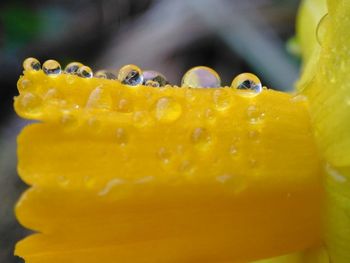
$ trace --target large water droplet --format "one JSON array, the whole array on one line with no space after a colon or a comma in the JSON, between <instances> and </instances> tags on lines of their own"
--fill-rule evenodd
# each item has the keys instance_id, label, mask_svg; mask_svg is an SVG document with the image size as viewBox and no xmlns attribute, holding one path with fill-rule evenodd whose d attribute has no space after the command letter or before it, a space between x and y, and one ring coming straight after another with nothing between
<instances>
[{"instance_id":1,"label":"large water droplet","mask_svg":"<svg viewBox=\"0 0 350 263\"><path fill-rule=\"evenodd\" d=\"M180 116L182 112L182 107L177 101L172 98L168 97L163 97L158 100L155 105L155 117L161 122L166 122L164 123L171 122L177 120Z\"/></svg>"},{"instance_id":2,"label":"large water droplet","mask_svg":"<svg viewBox=\"0 0 350 263\"><path fill-rule=\"evenodd\" d=\"M75 74L73 75L77 74L78 69L83 66L83 64L78 62L72 62L68 64L65 68L65 73L70 74Z\"/></svg>"},{"instance_id":3,"label":"large water droplet","mask_svg":"<svg viewBox=\"0 0 350 263\"><path fill-rule=\"evenodd\" d=\"M116 77L113 73L106 70L98 70L100 71L96 72L95 77L97 78L112 79L116 79Z\"/></svg>"},{"instance_id":4,"label":"large water droplet","mask_svg":"<svg viewBox=\"0 0 350 263\"><path fill-rule=\"evenodd\" d=\"M129 64L131 65L126 65L122 67L119 71L118 76L118 80L122 83L127 85L134 86L140 85L143 83L143 79L142 70L138 67L135 65Z\"/></svg>"},{"instance_id":5,"label":"large water droplet","mask_svg":"<svg viewBox=\"0 0 350 263\"><path fill-rule=\"evenodd\" d=\"M191 139L195 146L201 149L205 149L208 148L212 141L212 139L209 132L204 128L197 128L192 132Z\"/></svg>"},{"instance_id":6,"label":"large water droplet","mask_svg":"<svg viewBox=\"0 0 350 263\"><path fill-rule=\"evenodd\" d=\"M323 45L327 29L329 21L329 18L328 13L322 17L317 26L316 33L316 37L317 41L321 47Z\"/></svg>"},{"instance_id":7,"label":"large water droplet","mask_svg":"<svg viewBox=\"0 0 350 263\"><path fill-rule=\"evenodd\" d=\"M217 72L212 69L208 67L203 66L199 66L191 69L186 72L182 79L182 86L184 86L194 88L213 88L220 87L221 83L221 81L220 77Z\"/></svg>"},{"instance_id":8,"label":"large water droplet","mask_svg":"<svg viewBox=\"0 0 350 263\"><path fill-rule=\"evenodd\" d=\"M239 90L247 92L246 94L248 95L252 94L253 96L254 92L256 95L262 91L262 86L261 82L258 77L253 74L249 73L243 73L235 77L231 84L231 87Z\"/></svg>"},{"instance_id":9,"label":"large water droplet","mask_svg":"<svg viewBox=\"0 0 350 263\"><path fill-rule=\"evenodd\" d=\"M32 70L39 71L41 69L41 65L39 61L35 58L30 57L26 59L25 59L23 63L23 68L26 70Z\"/></svg>"},{"instance_id":10,"label":"large water droplet","mask_svg":"<svg viewBox=\"0 0 350 263\"><path fill-rule=\"evenodd\" d=\"M84 66L80 67L77 71L77 75L83 78L92 78L93 76L93 72L91 68L87 66Z\"/></svg>"},{"instance_id":11,"label":"large water droplet","mask_svg":"<svg viewBox=\"0 0 350 263\"><path fill-rule=\"evenodd\" d=\"M61 67L59 63L55 60L49 60L45 61L42 67L43 70L45 74L52 76L55 76L60 74L61 72Z\"/></svg>"},{"instance_id":12,"label":"large water droplet","mask_svg":"<svg viewBox=\"0 0 350 263\"><path fill-rule=\"evenodd\" d=\"M148 70L143 72L143 81L144 85L148 86L157 87L162 87L169 83L167 81L165 77L165 76L160 73L156 71L155 71Z\"/></svg>"}]
</instances>

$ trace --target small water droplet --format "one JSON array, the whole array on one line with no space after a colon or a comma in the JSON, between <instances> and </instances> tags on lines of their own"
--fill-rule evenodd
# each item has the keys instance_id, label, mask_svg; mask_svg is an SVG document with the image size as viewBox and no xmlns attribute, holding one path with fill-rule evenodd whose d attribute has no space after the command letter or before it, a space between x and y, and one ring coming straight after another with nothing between
<instances>
[{"instance_id":1,"label":"small water droplet","mask_svg":"<svg viewBox=\"0 0 350 263\"><path fill-rule=\"evenodd\" d=\"M142 70L138 67L136 65L128 64L130 65L123 66L119 71L118 76L118 80L122 83L127 85L134 86L140 85L143 83L143 79Z\"/></svg>"},{"instance_id":2,"label":"small water droplet","mask_svg":"<svg viewBox=\"0 0 350 263\"><path fill-rule=\"evenodd\" d=\"M164 164L168 164L170 162L171 156L171 152L166 149L165 147L161 147L158 152L158 156L162 162Z\"/></svg>"},{"instance_id":3,"label":"small water droplet","mask_svg":"<svg viewBox=\"0 0 350 263\"><path fill-rule=\"evenodd\" d=\"M123 98L121 99L120 99L117 105L117 110L121 112L127 113L132 112L133 108L132 110L132 104L130 100Z\"/></svg>"},{"instance_id":4,"label":"small water droplet","mask_svg":"<svg viewBox=\"0 0 350 263\"><path fill-rule=\"evenodd\" d=\"M212 140L212 139L209 132L204 128L196 128L192 133L191 138L192 142L198 147L202 149L206 149L211 144Z\"/></svg>"},{"instance_id":5,"label":"small water droplet","mask_svg":"<svg viewBox=\"0 0 350 263\"><path fill-rule=\"evenodd\" d=\"M243 92L242 95L246 95L250 96L255 95L259 93L263 90L261 82L258 77L253 74L249 73L242 73L235 77L231 84L231 87L239 90Z\"/></svg>"},{"instance_id":6,"label":"small water droplet","mask_svg":"<svg viewBox=\"0 0 350 263\"><path fill-rule=\"evenodd\" d=\"M112 99L110 93L101 86L98 86L91 92L86 104L86 107L89 108L108 109L106 110L111 109L112 105Z\"/></svg>"},{"instance_id":7,"label":"small water droplet","mask_svg":"<svg viewBox=\"0 0 350 263\"><path fill-rule=\"evenodd\" d=\"M117 128L116 133L116 139L118 144L123 147L127 145L129 139L127 134L125 130L126 129L121 128Z\"/></svg>"},{"instance_id":8,"label":"small water droplet","mask_svg":"<svg viewBox=\"0 0 350 263\"><path fill-rule=\"evenodd\" d=\"M220 87L221 83L221 81L220 77L217 72L212 69L208 67L203 66L199 66L191 69L186 72L182 79L182 86L194 88L213 88Z\"/></svg>"},{"instance_id":9,"label":"small water droplet","mask_svg":"<svg viewBox=\"0 0 350 263\"><path fill-rule=\"evenodd\" d=\"M81 66L77 71L77 75L83 78L92 78L93 76L93 72L91 68L87 66Z\"/></svg>"},{"instance_id":10,"label":"small water droplet","mask_svg":"<svg viewBox=\"0 0 350 263\"><path fill-rule=\"evenodd\" d=\"M70 63L66 66L64 71L66 72L64 73L76 75L78 71L79 68L83 66L83 64L78 62L72 62Z\"/></svg>"},{"instance_id":11,"label":"small water droplet","mask_svg":"<svg viewBox=\"0 0 350 263\"><path fill-rule=\"evenodd\" d=\"M42 67L43 70L45 74L52 76L56 76L60 74L61 72L61 67L59 63L55 60L49 60L45 61Z\"/></svg>"},{"instance_id":12,"label":"small water droplet","mask_svg":"<svg viewBox=\"0 0 350 263\"><path fill-rule=\"evenodd\" d=\"M262 122L265 116L265 113L261 111L258 107L259 106L253 105L249 105L247 109L247 115L248 121L252 124L257 124Z\"/></svg>"},{"instance_id":13,"label":"small water droplet","mask_svg":"<svg viewBox=\"0 0 350 263\"><path fill-rule=\"evenodd\" d=\"M165 77L165 76L158 72L156 71L148 70L143 72L143 81L144 85L148 86L157 87L164 87L168 82Z\"/></svg>"},{"instance_id":14,"label":"small water droplet","mask_svg":"<svg viewBox=\"0 0 350 263\"><path fill-rule=\"evenodd\" d=\"M223 111L227 109L231 106L231 95L227 89L221 89L219 90L215 90L213 94L213 99L215 108L220 111Z\"/></svg>"},{"instance_id":15,"label":"small water droplet","mask_svg":"<svg viewBox=\"0 0 350 263\"><path fill-rule=\"evenodd\" d=\"M322 48L325 38L329 21L329 18L328 13L321 18L317 26L316 33L316 37L317 41Z\"/></svg>"},{"instance_id":16,"label":"small water droplet","mask_svg":"<svg viewBox=\"0 0 350 263\"><path fill-rule=\"evenodd\" d=\"M23 63L23 68L26 70L30 70L39 71L41 69L41 65L39 61L36 58L30 57L26 59L25 59Z\"/></svg>"},{"instance_id":17,"label":"small water droplet","mask_svg":"<svg viewBox=\"0 0 350 263\"><path fill-rule=\"evenodd\" d=\"M180 116L182 112L182 107L175 99L168 97L163 97L159 99L158 100L155 105L155 118L161 122L167 123L170 122L177 120Z\"/></svg>"},{"instance_id":18,"label":"small water droplet","mask_svg":"<svg viewBox=\"0 0 350 263\"><path fill-rule=\"evenodd\" d=\"M97 72L96 71L95 77L97 78L112 79L116 79L116 77L113 73L106 70L101 70Z\"/></svg>"},{"instance_id":19,"label":"small water droplet","mask_svg":"<svg viewBox=\"0 0 350 263\"><path fill-rule=\"evenodd\" d=\"M190 160L185 160L180 163L182 164L180 164L178 169L180 173L188 174L189 175L193 173L195 169L195 168L193 164Z\"/></svg>"}]
</instances>

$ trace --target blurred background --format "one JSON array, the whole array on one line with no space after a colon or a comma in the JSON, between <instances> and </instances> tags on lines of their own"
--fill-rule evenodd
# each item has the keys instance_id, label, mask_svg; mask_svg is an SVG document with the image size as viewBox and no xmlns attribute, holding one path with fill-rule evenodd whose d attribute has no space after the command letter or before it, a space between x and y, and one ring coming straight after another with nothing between
<instances>
[{"instance_id":1,"label":"blurred background","mask_svg":"<svg viewBox=\"0 0 350 263\"><path fill-rule=\"evenodd\" d=\"M202 65L211 67L218 72L224 85L229 85L236 74L244 72L252 72L259 76L263 84L270 88L291 92L299 71L298 46L293 37L296 13L299 4L299 0L104 0L44 0L23 1L7 0L0 0L0 169L0 262L11 263L22 261L12 255L15 243L30 232L20 226L14 218L13 207L20 194L26 187L16 175L16 136L27 122L16 117L12 107L13 99L17 92L16 85L17 80L22 71L22 62L27 56L35 57L43 63L47 59L53 58L59 61L62 67L73 61L79 61L90 66L93 70L104 69L116 70L126 64L135 64L144 69L151 69L159 71L165 75L170 83L180 85L183 74L193 66Z\"/></svg>"}]
</instances>

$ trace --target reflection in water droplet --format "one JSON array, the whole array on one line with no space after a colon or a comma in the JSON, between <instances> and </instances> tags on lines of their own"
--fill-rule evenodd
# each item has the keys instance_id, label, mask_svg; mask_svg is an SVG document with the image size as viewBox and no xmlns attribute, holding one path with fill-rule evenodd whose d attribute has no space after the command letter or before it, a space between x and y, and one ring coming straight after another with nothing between
<instances>
[{"instance_id":1,"label":"reflection in water droplet","mask_svg":"<svg viewBox=\"0 0 350 263\"><path fill-rule=\"evenodd\" d=\"M221 81L220 77L217 73L217 72L212 69L208 67L203 66L199 66L191 69L186 72L182 79L182 86L194 88L213 88L220 87L221 83Z\"/></svg>"},{"instance_id":2,"label":"reflection in water droplet","mask_svg":"<svg viewBox=\"0 0 350 263\"><path fill-rule=\"evenodd\" d=\"M213 96L214 105L217 110L222 111L226 110L227 109L231 106L231 93L230 95L229 90L222 88L224 89L216 90L214 91Z\"/></svg>"},{"instance_id":3,"label":"reflection in water droplet","mask_svg":"<svg viewBox=\"0 0 350 263\"><path fill-rule=\"evenodd\" d=\"M261 82L258 77L253 74L249 73L243 73L235 77L231 84L231 87L242 91L245 91L248 96L251 95L255 95L261 92L262 90L262 86Z\"/></svg>"},{"instance_id":4,"label":"reflection in water droplet","mask_svg":"<svg viewBox=\"0 0 350 263\"><path fill-rule=\"evenodd\" d=\"M165 77L165 76L158 72L156 71L148 70L143 72L143 81L144 85L148 86L157 87L162 87L169 83L167 81Z\"/></svg>"},{"instance_id":5,"label":"reflection in water droplet","mask_svg":"<svg viewBox=\"0 0 350 263\"><path fill-rule=\"evenodd\" d=\"M122 83L127 85L134 86L140 85L143 83L143 79L142 70L138 67L135 65L130 64L122 67L119 71L118 76L118 80Z\"/></svg>"},{"instance_id":6,"label":"reflection in water droplet","mask_svg":"<svg viewBox=\"0 0 350 263\"><path fill-rule=\"evenodd\" d=\"M64 72L65 70L65 73L69 74L73 74L73 75L77 74L78 69L83 66L83 64L78 62L72 62L70 63L66 66Z\"/></svg>"},{"instance_id":7,"label":"reflection in water droplet","mask_svg":"<svg viewBox=\"0 0 350 263\"><path fill-rule=\"evenodd\" d=\"M30 57L26 59L25 59L23 63L23 68L26 70L32 70L39 71L41 69L41 65L39 61L37 59Z\"/></svg>"},{"instance_id":8,"label":"reflection in water droplet","mask_svg":"<svg viewBox=\"0 0 350 263\"><path fill-rule=\"evenodd\" d=\"M77 75L83 78L92 78L93 76L93 72L91 68L87 66L84 66L80 67L77 71Z\"/></svg>"},{"instance_id":9,"label":"reflection in water droplet","mask_svg":"<svg viewBox=\"0 0 350 263\"><path fill-rule=\"evenodd\" d=\"M260 110L256 105L249 105L247 109L247 115L248 121L252 124L257 124L262 122L265 116L265 113Z\"/></svg>"},{"instance_id":10,"label":"reflection in water droplet","mask_svg":"<svg viewBox=\"0 0 350 263\"><path fill-rule=\"evenodd\" d=\"M324 42L327 29L329 21L329 18L328 13L322 17L317 26L316 32L316 36L317 42L318 42L320 46L322 46Z\"/></svg>"},{"instance_id":11,"label":"reflection in water droplet","mask_svg":"<svg viewBox=\"0 0 350 263\"><path fill-rule=\"evenodd\" d=\"M182 107L177 101L172 98L168 97L163 97L158 100L155 105L155 115L156 119L162 122L171 122L177 120L180 116L182 112Z\"/></svg>"},{"instance_id":12,"label":"reflection in water droplet","mask_svg":"<svg viewBox=\"0 0 350 263\"><path fill-rule=\"evenodd\" d=\"M95 74L96 79L97 78L113 79L116 79L116 77L113 73L106 70L101 70L99 71Z\"/></svg>"},{"instance_id":13,"label":"reflection in water droplet","mask_svg":"<svg viewBox=\"0 0 350 263\"><path fill-rule=\"evenodd\" d=\"M116 131L116 139L118 144L123 147L127 145L129 138L128 140L128 136L126 132L123 128L118 128Z\"/></svg>"},{"instance_id":14,"label":"reflection in water droplet","mask_svg":"<svg viewBox=\"0 0 350 263\"><path fill-rule=\"evenodd\" d=\"M45 74L52 76L55 76L61 73L61 67L59 63L55 60L48 60L46 61L45 61L42 67L43 70Z\"/></svg>"},{"instance_id":15,"label":"reflection in water droplet","mask_svg":"<svg viewBox=\"0 0 350 263\"><path fill-rule=\"evenodd\" d=\"M209 132L204 128L196 128L192 133L191 138L192 142L198 147L202 149L205 149L211 144L212 140L212 139Z\"/></svg>"}]
</instances>

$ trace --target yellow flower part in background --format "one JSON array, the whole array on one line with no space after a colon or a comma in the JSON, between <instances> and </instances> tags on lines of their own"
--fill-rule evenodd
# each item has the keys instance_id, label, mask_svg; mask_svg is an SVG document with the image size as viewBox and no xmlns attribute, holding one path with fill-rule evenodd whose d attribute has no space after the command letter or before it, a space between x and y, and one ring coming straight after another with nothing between
<instances>
[{"instance_id":1,"label":"yellow flower part in background","mask_svg":"<svg viewBox=\"0 0 350 263\"><path fill-rule=\"evenodd\" d=\"M350 6L346 1L331 1L322 46L317 53L306 60L305 73L299 84L301 94L293 95L265 89L258 93L247 92L230 87L203 89L167 86L160 88L142 86L132 87L115 80L81 77L60 73L54 61L45 62L43 71L32 65L32 69L26 69L18 83L19 95L15 100L15 110L22 117L40 122L25 127L18 139L18 171L22 179L32 187L23 194L16 208L17 218L24 226L38 232L17 243L16 253L30 263L117 262L148 263L157 262L245 262L276 257L263 262L327 262L329 253L332 262L349 262L349 193L348 180L350 129L346 121L350 114L347 95L349 91L346 70L350 68L347 51L350 46L349 20ZM323 184L322 175L325 167L328 173ZM89 76L89 68L84 68L83 76ZM326 231L321 225L325 213ZM305 40L300 34L301 44Z\"/></svg>"}]
</instances>

